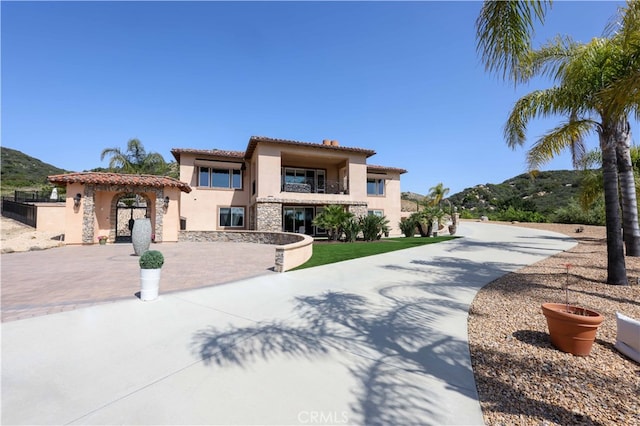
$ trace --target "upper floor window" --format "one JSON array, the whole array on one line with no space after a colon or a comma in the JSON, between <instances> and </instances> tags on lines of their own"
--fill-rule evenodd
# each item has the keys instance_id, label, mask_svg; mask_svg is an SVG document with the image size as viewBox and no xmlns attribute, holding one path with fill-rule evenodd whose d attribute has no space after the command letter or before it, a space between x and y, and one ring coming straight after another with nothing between
<instances>
[{"instance_id":1,"label":"upper floor window","mask_svg":"<svg viewBox=\"0 0 640 426\"><path fill-rule=\"evenodd\" d=\"M385 180L381 179L367 178L367 194L375 196L384 196L384 186Z\"/></svg>"},{"instance_id":2,"label":"upper floor window","mask_svg":"<svg viewBox=\"0 0 640 426\"><path fill-rule=\"evenodd\" d=\"M242 189L242 170L236 169L225 169L219 168L199 167L199 180L198 185L201 187L227 188L236 189Z\"/></svg>"}]
</instances>

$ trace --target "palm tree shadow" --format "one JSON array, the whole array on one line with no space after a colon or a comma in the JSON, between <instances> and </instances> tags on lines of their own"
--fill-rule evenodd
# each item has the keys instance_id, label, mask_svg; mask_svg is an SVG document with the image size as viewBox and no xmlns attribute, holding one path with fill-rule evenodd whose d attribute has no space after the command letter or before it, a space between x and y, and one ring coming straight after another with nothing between
<instances>
[{"instance_id":1,"label":"palm tree shadow","mask_svg":"<svg viewBox=\"0 0 640 426\"><path fill-rule=\"evenodd\" d=\"M467 342L434 331L428 327L443 309L459 309L459 306L439 306L444 302L418 298L400 301L387 298L377 305L361 295L339 292L328 292L320 295L295 298L294 308L295 316L286 320L263 321L249 327L231 327L224 330L212 327L195 332L192 341L192 351L208 365L220 367L237 366L244 367L258 360L268 360L278 357L287 357L314 360L339 352L350 354L346 367L358 384L353 390L352 415L362 419L355 422L370 425L423 423L425 418L438 418L440 408L433 402L440 388L452 390L471 399L477 399Z\"/></svg>"}]
</instances>

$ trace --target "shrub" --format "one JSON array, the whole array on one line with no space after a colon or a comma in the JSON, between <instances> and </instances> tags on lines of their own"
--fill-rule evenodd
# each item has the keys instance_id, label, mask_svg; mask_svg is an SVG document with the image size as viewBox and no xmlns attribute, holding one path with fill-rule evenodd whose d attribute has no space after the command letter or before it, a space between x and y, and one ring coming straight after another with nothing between
<instances>
[{"instance_id":1,"label":"shrub","mask_svg":"<svg viewBox=\"0 0 640 426\"><path fill-rule=\"evenodd\" d=\"M368 215L360 218L360 225L363 235L365 241L371 241L376 240L381 238L383 233L388 233L389 230L388 225L389 221L387 220L385 216Z\"/></svg>"},{"instance_id":2,"label":"shrub","mask_svg":"<svg viewBox=\"0 0 640 426\"><path fill-rule=\"evenodd\" d=\"M543 223L547 222L547 218L542 214L537 212L525 210L517 209L510 205L506 210L499 212L495 215L496 220L507 221L532 222Z\"/></svg>"},{"instance_id":3,"label":"shrub","mask_svg":"<svg viewBox=\"0 0 640 426\"><path fill-rule=\"evenodd\" d=\"M361 229L359 222L353 217L347 219L343 227L343 229L345 236L345 242L355 242L359 233Z\"/></svg>"},{"instance_id":4,"label":"shrub","mask_svg":"<svg viewBox=\"0 0 640 426\"><path fill-rule=\"evenodd\" d=\"M605 211L603 199L598 201L591 207L587 210L582 209L576 200L572 199L567 206L557 209L552 217L552 221L557 223L574 224L597 225L605 225Z\"/></svg>"},{"instance_id":5,"label":"shrub","mask_svg":"<svg viewBox=\"0 0 640 426\"><path fill-rule=\"evenodd\" d=\"M162 267L164 262L164 258L161 252L156 250L149 250L144 252L140 258L139 262L141 269L158 269Z\"/></svg>"},{"instance_id":6,"label":"shrub","mask_svg":"<svg viewBox=\"0 0 640 426\"><path fill-rule=\"evenodd\" d=\"M326 229L331 240L338 240L344 231L345 225L350 218L353 217L353 214L345 210L343 206L337 205L329 205L312 220L312 225Z\"/></svg>"},{"instance_id":7,"label":"shrub","mask_svg":"<svg viewBox=\"0 0 640 426\"><path fill-rule=\"evenodd\" d=\"M406 237L412 237L415 235L416 229L416 220L410 217L406 219L399 222L399 227L401 231L404 235Z\"/></svg>"}]
</instances>

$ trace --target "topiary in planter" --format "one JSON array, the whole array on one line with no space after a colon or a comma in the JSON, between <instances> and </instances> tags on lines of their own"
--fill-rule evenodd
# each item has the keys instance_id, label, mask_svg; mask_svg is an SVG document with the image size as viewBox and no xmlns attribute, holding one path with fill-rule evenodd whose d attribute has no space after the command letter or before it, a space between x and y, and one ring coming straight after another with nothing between
<instances>
[{"instance_id":1,"label":"topiary in planter","mask_svg":"<svg viewBox=\"0 0 640 426\"><path fill-rule=\"evenodd\" d=\"M161 252L156 250L148 250L143 253L139 260L140 268L143 269L160 269L164 262L164 258Z\"/></svg>"}]
</instances>

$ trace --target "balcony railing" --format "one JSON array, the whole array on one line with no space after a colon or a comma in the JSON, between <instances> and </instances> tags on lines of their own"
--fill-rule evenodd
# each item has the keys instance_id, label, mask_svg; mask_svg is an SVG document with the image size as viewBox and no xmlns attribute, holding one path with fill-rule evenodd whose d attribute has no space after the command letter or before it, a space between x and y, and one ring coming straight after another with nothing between
<instances>
[{"instance_id":1,"label":"balcony railing","mask_svg":"<svg viewBox=\"0 0 640 426\"><path fill-rule=\"evenodd\" d=\"M348 188L339 181L333 180L326 180L324 183L320 182L316 182L312 179L308 179L298 182L286 182L282 184L281 192L300 193L334 194L344 194L348 193Z\"/></svg>"}]
</instances>

